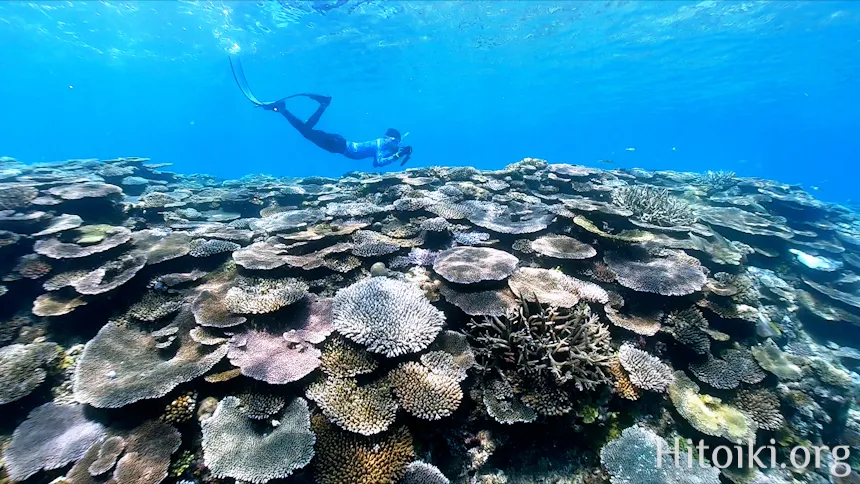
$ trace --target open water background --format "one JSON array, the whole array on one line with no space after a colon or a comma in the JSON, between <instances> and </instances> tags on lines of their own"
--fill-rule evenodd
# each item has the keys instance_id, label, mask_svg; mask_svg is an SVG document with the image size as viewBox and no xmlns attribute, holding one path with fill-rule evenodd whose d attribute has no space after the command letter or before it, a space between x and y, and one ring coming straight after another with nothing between
<instances>
[{"instance_id":1,"label":"open water background","mask_svg":"<svg viewBox=\"0 0 860 484\"><path fill-rule=\"evenodd\" d=\"M615 166L698 171L723 170L802 184L822 198L844 202L856 197L859 175L857 148L860 126L860 2L802 1L392 1L320 1L66 2L0 2L0 153L29 163L83 157L147 156L158 162L174 162L173 170L233 177L260 172L283 176L338 175L353 169L371 170L369 161L356 162L325 153L298 136L279 115L253 109L236 88L226 59L229 51L241 55L250 84L259 98L274 99L298 92L319 92L335 98L318 127L357 140L378 137L390 126L407 133L415 152L410 165L471 165L484 169L497 168L526 156L605 167L597 160L612 159ZM303 116L312 112L312 104L290 105Z\"/></svg>"}]
</instances>

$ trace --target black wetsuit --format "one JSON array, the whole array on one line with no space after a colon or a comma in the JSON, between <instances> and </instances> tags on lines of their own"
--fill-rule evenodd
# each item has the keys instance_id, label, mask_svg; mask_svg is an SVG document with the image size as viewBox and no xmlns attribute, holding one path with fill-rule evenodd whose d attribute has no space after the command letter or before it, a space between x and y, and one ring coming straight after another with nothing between
<instances>
[{"instance_id":1,"label":"black wetsuit","mask_svg":"<svg viewBox=\"0 0 860 484\"><path fill-rule=\"evenodd\" d=\"M331 101L331 97L312 94L300 94L294 96L304 96L319 102L319 107L306 121L302 121L286 109L284 100L265 107L281 113L302 136L321 148L332 153L341 154L351 159L373 158L375 167L384 166L402 158L404 164L411 153L411 147L400 147L400 139L388 136L362 142L349 142L343 136L315 129L316 125Z\"/></svg>"}]
</instances>

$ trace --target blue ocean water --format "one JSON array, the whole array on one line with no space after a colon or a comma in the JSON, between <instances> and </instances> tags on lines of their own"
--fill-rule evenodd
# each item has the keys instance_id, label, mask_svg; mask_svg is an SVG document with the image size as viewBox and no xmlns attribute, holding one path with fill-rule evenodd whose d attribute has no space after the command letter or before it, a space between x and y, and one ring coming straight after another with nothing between
<instances>
[{"instance_id":1,"label":"blue ocean water","mask_svg":"<svg viewBox=\"0 0 860 484\"><path fill-rule=\"evenodd\" d=\"M860 119L860 2L800 1L404 1L326 0L322 1L42 2L0 2L0 153L29 163L85 157L146 156L157 162L173 162L176 172L204 172L225 178L263 172L280 176L337 175L353 169L373 170L369 161L353 161L323 152L299 136L279 115L253 108L234 84L227 59L229 52L241 56L251 86L259 98L274 99L298 92L323 93L334 99L318 127L357 140L378 137L390 126L405 132L415 152L409 165L470 165L487 170L527 157L605 167L597 160L612 160L615 166L698 171L723 170L802 184L819 197L843 202L855 198L860 171L856 149ZM306 116L314 106L297 102L289 107Z\"/></svg>"}]
</instances>

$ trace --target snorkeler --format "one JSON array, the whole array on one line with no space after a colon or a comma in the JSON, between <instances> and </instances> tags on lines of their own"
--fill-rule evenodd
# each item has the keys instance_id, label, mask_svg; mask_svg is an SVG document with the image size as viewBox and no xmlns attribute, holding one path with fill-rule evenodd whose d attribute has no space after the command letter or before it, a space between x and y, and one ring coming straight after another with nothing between
<instances>
[{"instance_id":1,"label":"snorkeler","mask_svg":"<svg viewBox=\"0 0 860 484\"><path fill-rule=\"evenodd\" d=\"M326 151L337 154L342 154L348 158L357 160L373 157L373 167L381 167L400 160L400 166L405 165L410 159L412 152L412 146L400 146L402 138L398 130L392 129L386 130L384 137L362 142L350 142L340 135L314 129L319 120L331 101L330 97L314 94L297 94L272 102L263 102L257 99L250 90L239 60L231 58L231 66L236 83L247 99L265 110L279 112L305 138ZM308 97L319 104L317 110L304 122L286 109L286 100L295 97Z\"/></svg>"}]
</instances>

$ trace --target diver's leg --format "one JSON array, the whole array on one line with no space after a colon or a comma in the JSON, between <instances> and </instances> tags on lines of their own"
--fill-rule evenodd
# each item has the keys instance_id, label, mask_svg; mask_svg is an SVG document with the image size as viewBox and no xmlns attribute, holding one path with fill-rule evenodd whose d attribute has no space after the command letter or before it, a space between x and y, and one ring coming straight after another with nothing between
<instances>
[{"instance_id":1,"label":"diver's leg","mask_svg":"<svg viewBox=\"0 0 860 484\"><path fill-rule=\"evenodd\" d=\"M278 105L275 111L279 112L296 130L304 136L307 137L307 133L312 129L306 125L306 123L302 121L290 112L284 107Z\"/></svg>"},{"instance_id":2,"label":"diver's leg","mask_svg":"<svg viewBox=\"0 0 860 484\"><path fill-rule=\"evenodd\" d=\"M305 123L308 128L312 129L319 121L322 115L331 102L331 97L315 95L311 94L307 94L306 96L318 102L319 106L317 110L311 115Z\"/></svg>"}]
</instances>

